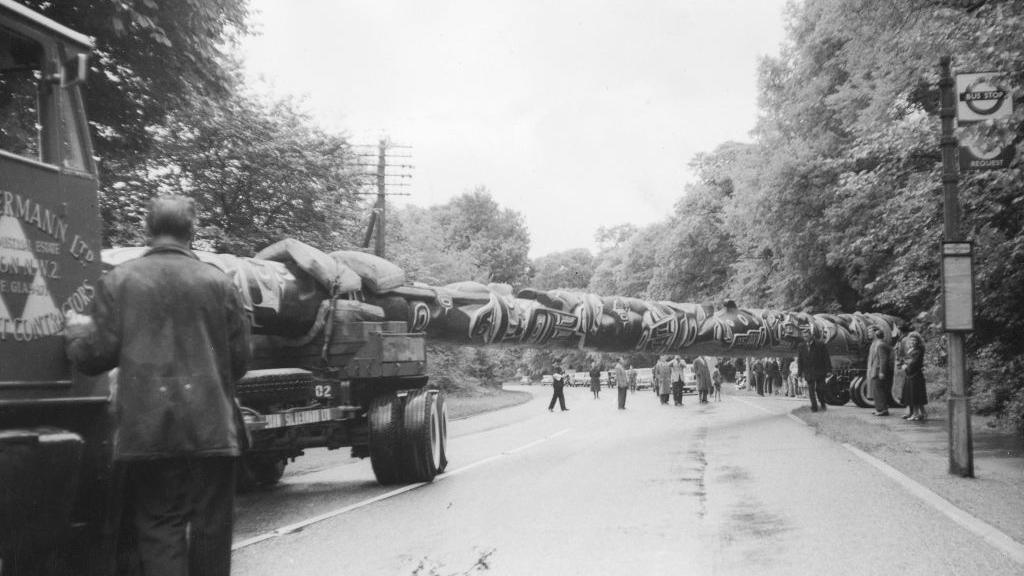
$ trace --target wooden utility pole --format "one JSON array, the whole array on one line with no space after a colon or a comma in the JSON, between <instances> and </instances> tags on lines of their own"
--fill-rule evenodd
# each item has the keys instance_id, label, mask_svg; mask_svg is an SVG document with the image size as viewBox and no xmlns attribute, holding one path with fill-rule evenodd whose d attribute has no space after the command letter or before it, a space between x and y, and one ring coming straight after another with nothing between
<instances>
[{"instance_id":1,"label":"wooden utility pole","mask_svg":"<svg viewBox=\"0 0 1024 576\"><path fill-rule=\"evenodd\" d=\"M404 195L408 194L386 191L390 187L397 187L408 186L408 182L401 181L412 177L406 172L414 167L409 164L393 164L388 161L396 157L409 158L408 154L401 155L388 152L394 148L410 148L394 144L386 137L381 137L377 144L375 153L360 154L361 158L368 159L375 156L375 162L358 163L358 165L372 170L363 172L363 176L372 176L374 180L375 192L363 192L376 195L376 199L367 229L363 244L363 248L368 248L372 239L374 239L374 254L383 258L386 253L386 196ZM387 172L389 168L398 169L392 173Z\"/></svg>"},{"instance_id":2,"label":"wooden utility pole","mask_svg":"<svg viewBox=\"0 0 1024 576\"><path fill-rule=\"evenodd\" d=\"M385 258L385 236L386 214L386 158L387 142L385 138L381 138L379 142L376 174L377 194L377 199L374 211L375 220L377 225L377 232L374 253L381 258Z\"/></svg>"},{"instance_id":3,"label":"wooden utility pole","mask_svg":"<svg viewBox=\"0 0 1024 576\"><path fill-rule=\"evenodd\" d=\"M970 417L965 341L965 333L947 330L947 370L950 394L948 402L949 440L949 473L964 477L974 477L972 435ZM943 164L942 179L944 198L944 242L964 242L960 226L961 220L958 192L959 174L957 156L958 141L954 133L954 120L956 116L956 93L951 72L951 57L945 56L940 59L940 89L941 147ZM947 289L944 282L943 291Z\"/></svg>"}]
</instances>

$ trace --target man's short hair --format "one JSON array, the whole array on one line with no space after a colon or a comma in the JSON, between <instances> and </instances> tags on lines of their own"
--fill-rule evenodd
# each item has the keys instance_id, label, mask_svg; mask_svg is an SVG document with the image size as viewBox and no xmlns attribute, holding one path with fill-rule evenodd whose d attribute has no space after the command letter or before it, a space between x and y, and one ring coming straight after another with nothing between
<instances>
[{"instance_id":1,"label":"man's short hair","mask_svg":"<svg viewBox=\"0 0 1024 576\"><path fill-rule=\"evenodd\" d=\"M150 202L146 222L147 228L151 236L169 236L184 241L188 241L192 238L196 216L195 203L191 198L178 195L154 197Z\"/></svg>"}]
</instances>

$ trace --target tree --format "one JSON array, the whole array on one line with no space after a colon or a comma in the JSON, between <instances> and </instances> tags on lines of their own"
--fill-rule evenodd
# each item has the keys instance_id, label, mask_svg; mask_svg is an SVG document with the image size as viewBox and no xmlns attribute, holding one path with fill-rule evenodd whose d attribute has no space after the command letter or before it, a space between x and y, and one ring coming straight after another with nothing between
<instances>
[{"instance_id":1,"label":"tree","mask_svg":"<svg viewBox=\"0 0 1024 576\"><path fill-rule=\"evenodd\" d=\"M780 57L764 60L760 77L762 116L756 132L764 166L757 171L756 188L737 190L736 215L747 205L771 217L771 229L737 237L741 261L761 262L759 283L771 286L774 298L795 302L802 298L821 307L837 306L879 309L907 317L936 310L939 286L935 247L941 235L941 167L937 149L938 129L937 59L941 54L953 54L956 70L1008 70L1019 80L1024 69L1024 41L1018 32L1024 20L1024 6L1017 2L955 2L947 0L810 0L792 7L789 19L789 44ZM1020 252L1024 207L1009 191L1020 186L1020 168L1002 171L966 174L961 183L965 230L975 246L975 271L978 282L977 330L969 344L977 353L973 388L985 410L1006 414L1024 433L1024 378L1003 368L1024 365L1024 341L1010 336L1024 322L1024 297L1014 265ZM1024 139L1024 114L1019 110L1004 129L1019 143Z\"/></svg>"},{"instance_id":2,"label":"tree","mask_svg":"<svg viewBox=\"0 0 1024 576\"><path fill-rule=\"evenodd\" d=\"M593 256L588 249L580 248L550 254L536 259L532 264L533 277L530 281L530 286L539 290L562 289L585 289L588 285L594 272L595 261Z\"/></svg>"},{"instance_id":3,"label":"tree","mask_svg":"<svg viewBox=\"0 0 1024 576\"><path fill-rule=\"evenodd\" d=\"M637 297L648 297L651 278L660 265L656 257L656 247L666 233L666 223L662 222L639 228L631 224L598 231L599 242L606 247L596 257L597 264L588 289L598 294ZM626 235L632 231L631 237Z\"/></svg>"},{"instance_id":4,"label":"tree","mask_svg":"<svg viewBox=\"0 0 1024 576\"><path fill-rule=\"evenodd\" d=\"M488 270L476 265L471 257L462 252L446 247L445 233L437 219L435 210L410 205L388 210L387 231L388 258L403 268L409 280L440 286L451 283L468 280L486 282L490 274Z\"/></svg>"},{"instance_id":5,"label":"tree","mask_svg":"<svg viewBox=\"0 0 1024 576\"><path fill-rule=\"evenodd\" d=\"M137 178L115 184L116 194L107 201L108 219L138 218L139 212L133 209L141 197L162 193L184 194L196 198L200 211L197 241L213 250L248 256L266 245L290 236L327 251L353 245L359 237L358 216L365 211L355 193L359 185L350 168L354 157L345 138L314 129L312 120L289 100L274 101L239 92L217 101L197 100L186 108L170 114L164 126L154 132L154 157L139 165ZM125 241L125 236L138 230L138 226L116 226L107 231L112 242Z\"/></svg>"},{"instance_id":6,"label":"tree","mask_svg":"<svg viewBox=\"0 0 1024 576\"><path fill-rule=\"evenodd\" d=\"M508 208L501 208L484 186L456 197L444 205L431 207L431 212L442 231L444 249L463 254L477 267L488 271L488 281L518 285L526 279L528 267L529 234L521 214Z\"/></svg>"},{"instance_id":7,"label":"tree","mask_svg":"<svg viewBox=\"0 0 1024 576\"><path fill-rule=\"evenodd\" d=\"M731 199L735 185L734 180L740 172L752 146L726 142L711 154L699 154L690 165L698 175L698 183L687 186L686 195L677 203L675 211L666 228L666 232L657 243L656 254L657 265L651 279L649 291L653 298L684 302L716 300L723 294L738 257L733 235L726 226L724 208Z\"/></svg>"},{"instance_id":8,"label":"tree","mask_svg":"<svg viewBox=\"0 0 1024 576\"><path fill-rule=\"evenodd\" d=\"M54 2L47 0L18 0L23 4L77 31L95 38L96 52L90 63L90 75L85 89L86 107L89 111L97 153L104 162L119 164L148 153L153 140L148 128L162 124L168 114L185 106L196 96L218 98L229 95L240 82L229 62L230 51L248 30L246 0L140 0L136 1L86 0L71 2Z\"/></svg>"}]
</instances>

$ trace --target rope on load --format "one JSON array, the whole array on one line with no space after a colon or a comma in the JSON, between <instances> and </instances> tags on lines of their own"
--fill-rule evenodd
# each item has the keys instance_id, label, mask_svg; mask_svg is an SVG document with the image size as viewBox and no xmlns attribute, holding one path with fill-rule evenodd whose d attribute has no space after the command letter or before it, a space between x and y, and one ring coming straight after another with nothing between
<instances>
[{"instance_id":1,"label":"rope on load","mask_svg":"<svg viewBox=\"0 0 1024 576\"><path fill-rule=\"evenodd\" d=\"M318 309L315 321L306 334L293 338L281 337L281 341L283 345L291 347L298 347L306 345L312 342L324 327L327 321L327 317L333 308L333 299L331 300L323 300Z\"/></svg>"}]
</instances>

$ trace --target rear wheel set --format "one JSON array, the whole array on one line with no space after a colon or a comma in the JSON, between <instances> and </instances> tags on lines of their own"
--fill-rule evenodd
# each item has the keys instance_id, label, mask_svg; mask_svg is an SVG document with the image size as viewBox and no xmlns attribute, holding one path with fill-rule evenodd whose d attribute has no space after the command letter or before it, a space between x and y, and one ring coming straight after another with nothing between
<instances>
[{"instance_id":1,"label":"rear wheel set","mask_svg":"<svg viewBox=\"0 0 1024 576\"><path fill-rule=\"evenodd\" d=\"M236 489L242 493L250 492L258 488L274 486L280 481L287 463L287 459L278 455L266 454L247 454L240 457L236 479Z\"/></svg>"},{"instance_id":2,"label":"rear wheel set","mask_svg":"<svg viewBox=\"0 0 1024 576\"><path fill-rule=\"evenodd\" d=\"M422 389L397 392L393 395L379 396L372 401L369 413L369 449L372 467L379 483L384 484L432 481L436 475L442 473L447 465L447 410L443 394L437 390Z\"/></svg>"}]
</instances>

